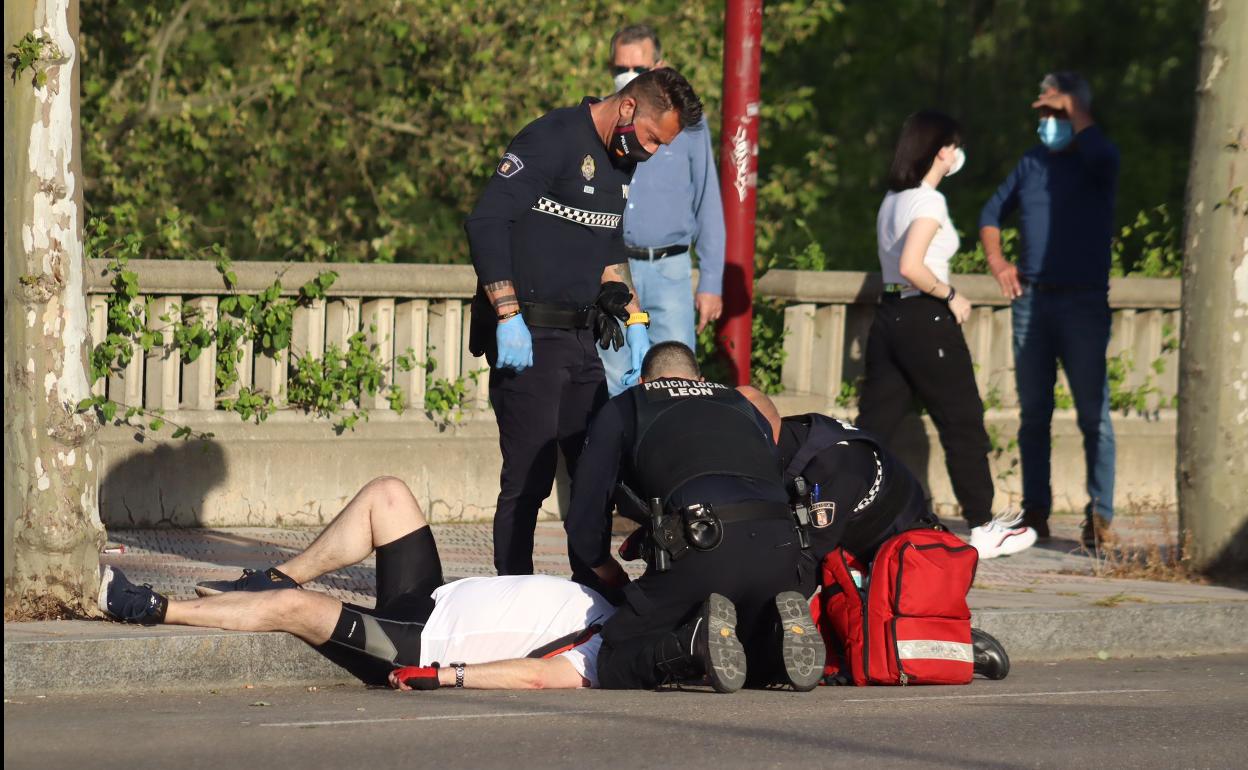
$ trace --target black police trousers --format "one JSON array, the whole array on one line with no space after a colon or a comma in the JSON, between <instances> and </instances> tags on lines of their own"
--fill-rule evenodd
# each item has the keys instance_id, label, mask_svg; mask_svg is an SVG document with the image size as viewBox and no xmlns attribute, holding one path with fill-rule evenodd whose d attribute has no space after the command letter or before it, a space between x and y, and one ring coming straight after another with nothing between
<instances>
[{"instance_id":1,"label":"black police trousers","mask_svg":"<svg viewBox=\"0 0 1248 770\"><path fill-rule=\"evenodd\" d=\"M800 546L792 523L775 519L726 523L722 543L712 551L690 551L680 559L671 561L671 569L661 574L650 570L625 588L626 603L605 623L597 665L600 687L608 689L653 689L662 683L662 673L656 670L656 655L665 636L691 620L711 593L720 593L734 602L738 616L737 632L746 650L750 683L768 684L780 671L779 639L774 597L780 592L798 589Z\"/></svg>"},{"instance_id":2,"label":"black police trousers","mask_svg":"<svg viewBox=\"0 0 1248 770\"><path fill-rule=\"evenodd\" d=\"M491 368L489 387L490 400L497 419L503 464L493 530L494 562L498 575L532 574L534 533L538 512L543 500L551 493L557 466L557 450L562 452L569 475L574 475L590 419L609 397L592 330L570 330L530 327L533 344L533 365L521 372L495 368L496 352L486 352Z\"/></svg>"}]
</instances>

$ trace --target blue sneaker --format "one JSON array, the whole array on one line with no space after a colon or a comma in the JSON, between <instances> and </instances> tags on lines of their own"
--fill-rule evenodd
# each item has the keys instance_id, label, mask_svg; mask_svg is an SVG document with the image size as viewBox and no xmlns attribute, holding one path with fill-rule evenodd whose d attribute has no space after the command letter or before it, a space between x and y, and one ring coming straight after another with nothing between
<instances>
[{"instance_id":1,"label":"blue sneaker","mask_svg":"<svg viewBox=\"0 0 1248 770\"><path fill-rule=\"evenodd\" d=\"M245 568L241 577L235 580L206 581L197 584L195 588L197 595L204 597L232 591L261 591L281 589L297 589L301 586L291 578L275 568L271 567L262 572Z\"/></svg>"},{"instance_id":2,"label":"blue sneaker","mask_svg":"<svg viewBox=\"0 0 1248 770\"><path fill-rule=\"evenodd\" d=\"M104 569L98 597L98 607L113 619L125 622L147 625L163 623L168 605L168 599L154 591L150 585L137 586L130 582L121 571L110 566Z\"/></svg>"}]
</instances>

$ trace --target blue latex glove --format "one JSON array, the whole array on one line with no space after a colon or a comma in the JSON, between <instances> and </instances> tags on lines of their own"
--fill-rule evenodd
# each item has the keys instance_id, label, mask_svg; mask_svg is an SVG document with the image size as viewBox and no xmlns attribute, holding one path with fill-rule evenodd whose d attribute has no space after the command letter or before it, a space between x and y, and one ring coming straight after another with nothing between
<instances>
[{"instance_id":1,"label":"blue latex glove","mask_svg":"<svg viewBox=\"0 0 1248 770\"><path fill-rule=\"evenodd\" d=\"M622 383L625 388L631 387L639 383L644 358L651 346L647 326L641 322L627 326L625 334L627 343L631 356L631 367L623 376Z\"/></svg>"},{"instance_id":2,"label":"blue latex glove","mask_svg":"<svg viewBox=\"0 0 1248 770\"><path fill-rule=\"evenodd\" d=\"M496 331L496 338L498 353L496 364L497 368L511 368L519 372L533 365L533 349L531 335L521 315L517 315L498 324Z\"/></svg>"}]
</instances>

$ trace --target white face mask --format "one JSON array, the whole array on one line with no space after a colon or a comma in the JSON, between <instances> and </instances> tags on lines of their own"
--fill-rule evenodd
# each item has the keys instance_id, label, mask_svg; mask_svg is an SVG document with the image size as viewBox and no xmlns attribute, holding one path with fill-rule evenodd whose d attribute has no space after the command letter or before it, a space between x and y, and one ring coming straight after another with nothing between
<instances>
[{"instance_id":1,"label":"white face mask","mask_svg":"<svg viewBox=\"0 0 1248 770\"><path fill-rule=\"evenodd\" d=\"M961 147L957 147L954 152L955 155L953 163L944 176L951 176L957 173L962 168L965 163L966 159L965 153Z\"/></svg>"},{"instance_id":2,"label":"white face mask","mask_svg":"<svg viewBox=\"0 0 1248 770\"><path fill-rule=\"evenodd\" d=\"M630 70L621 73L615 76L614 79L615 92L618 92L639 75L639 73L634 70Z\"/></svg>"}]
</instances>

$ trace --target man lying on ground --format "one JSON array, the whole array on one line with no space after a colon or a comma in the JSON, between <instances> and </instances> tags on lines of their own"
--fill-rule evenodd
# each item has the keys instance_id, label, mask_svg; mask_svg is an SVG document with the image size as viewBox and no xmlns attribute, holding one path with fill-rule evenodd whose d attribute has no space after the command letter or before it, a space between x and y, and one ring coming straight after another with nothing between
<instances>
[{"instance_id":1,"label":"man lying on ground","mask_svg":"<svg viewBox=\"0 0 1248 770\"><path fill-rule=\"evenodd\" d=\"M615 609L595 591L562 578L530 575L470 578L443 585L442 567L431 529L410 489L399 479L384 476L367 483L306 550L280 565L261 572L246 571L239 580L201 583L196 591L209 596L189 601L172 600L145 586L136 586L112 566L104 570L99 596L99 608L116 620L150 625L159 623L249 631L284 631L299 637L370 685L390 684L401 689L433 689L439 685L491 689L598 687L596 662L601 639L596 632ZM302 584L361 561L376 550L377 604L375 609L344 603L317 591L299 590Z\"/></svg>"}]
</instances>

